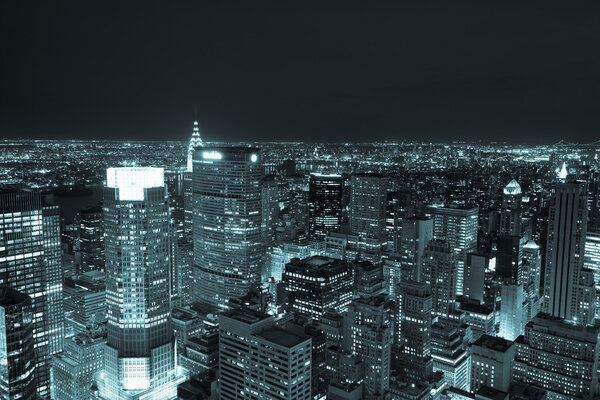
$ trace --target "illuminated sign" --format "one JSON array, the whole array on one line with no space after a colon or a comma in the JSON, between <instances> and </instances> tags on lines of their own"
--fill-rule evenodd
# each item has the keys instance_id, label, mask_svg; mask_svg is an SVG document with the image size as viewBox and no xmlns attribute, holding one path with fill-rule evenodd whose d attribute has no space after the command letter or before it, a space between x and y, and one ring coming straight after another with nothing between
<instances>
[{"instance_id":1,"label":"illuminated sign","mask_svg":"<svg viewBox=\"0 0 600 400\"><path fill-rule=\"evenodd\" d=\"M202 156L204 159L221 160L223 157L222 153L215 151L203 151Z\"/></svg>"}]
</instances>

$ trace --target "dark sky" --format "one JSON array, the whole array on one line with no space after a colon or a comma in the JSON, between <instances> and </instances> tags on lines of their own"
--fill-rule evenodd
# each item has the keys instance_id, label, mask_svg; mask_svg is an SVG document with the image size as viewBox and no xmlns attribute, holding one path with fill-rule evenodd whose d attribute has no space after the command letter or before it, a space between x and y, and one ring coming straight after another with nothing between
<instances>
[{"instance_id":1,"label":"dark sky","mask_svg":"<svg viewBox=\"0 0 600 400\"><path fill-rule=\"evenodd\" d=\"M600 1L488 1L414 0L375 5L370 2L314 2L282 1L266 8L257 2L181 1L145 2L124 1L0 1L0 138L67 138L188 139L196 103L205 140L257 140L360 141L380 139L469 140L505 140L513 142L551 143L562 138L583 143L600 139Z\"/></svg>"}]
</instances>

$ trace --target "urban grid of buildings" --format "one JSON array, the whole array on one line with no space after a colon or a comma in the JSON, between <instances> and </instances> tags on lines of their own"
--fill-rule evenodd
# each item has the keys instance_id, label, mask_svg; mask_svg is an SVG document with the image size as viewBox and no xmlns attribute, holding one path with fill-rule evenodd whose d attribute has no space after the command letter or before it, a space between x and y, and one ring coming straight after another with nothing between
<instances>
[{"instance_id":1,"label":"urban grid of buildings","mask_svg":"<svg viewBox=\"0 0 600 400\"><path fill-rule=\"evenodd\" d=\"M155 143L8 141L1 142L0 205L0 399L217 399L332 400L600 399L599 335L600 331L600 145L509 146L501 144L429 144L388 142L368 144L243 143L235 145L203 142L197 121L189 143Z\"/></svg>"}]
</instances>

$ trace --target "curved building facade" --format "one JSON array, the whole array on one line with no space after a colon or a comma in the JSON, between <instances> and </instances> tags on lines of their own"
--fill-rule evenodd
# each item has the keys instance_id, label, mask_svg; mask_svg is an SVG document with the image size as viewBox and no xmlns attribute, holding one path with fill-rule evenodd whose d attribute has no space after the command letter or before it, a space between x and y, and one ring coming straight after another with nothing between
<instances>
[{"instance_id":1,"label":"curved building facade","mask_svg":"<svg viewBox=\"0 0 600 400\"><path fill-rule=\"evenodd\" d=\"M264 253L261 228L262 216L261 182L263 175L259 149L242 147L204 147L194 152L193 179L194 216L193 226L194 232L195 300L224 308L230 298L238 298L247 294L251 289L259 287Z\"/></svg>"}]
</instances>

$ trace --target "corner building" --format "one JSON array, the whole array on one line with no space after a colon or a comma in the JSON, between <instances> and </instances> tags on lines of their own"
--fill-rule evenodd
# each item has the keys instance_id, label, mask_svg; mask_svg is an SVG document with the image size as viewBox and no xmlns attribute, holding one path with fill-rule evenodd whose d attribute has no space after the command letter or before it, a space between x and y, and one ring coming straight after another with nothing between
<instances>
[{"instance_id":1,"label":"corner building","mask_svg":"<svg viewBox=\"0 0 600 400\"><path fill-rule=\"evenodd\" d=\"M193 166L194 249L195 281L194 300L224 308L230 298L244 297L251 289L260 287L262 264L265 250L262 241L262 216L261 181L264 173L260 161L259 149L242 147L204 147L194 153Z\"/></svg>"},{"instance_id":2,"label":"corner building","mask_svg":"<svg viewBox=\"0 0 600 400\"><path fill-rule=\"evenodd\" d=\"M104 378L100 386L100 396L105 399L170 399L176 397L176 387L174 355L174 340L169 326L170 308L170 256L169 207L162 168L108 168L104 198L104 206L106 237L106 290L108 316L107 341L104 357Z\"/></svg>"}]
</instances>

